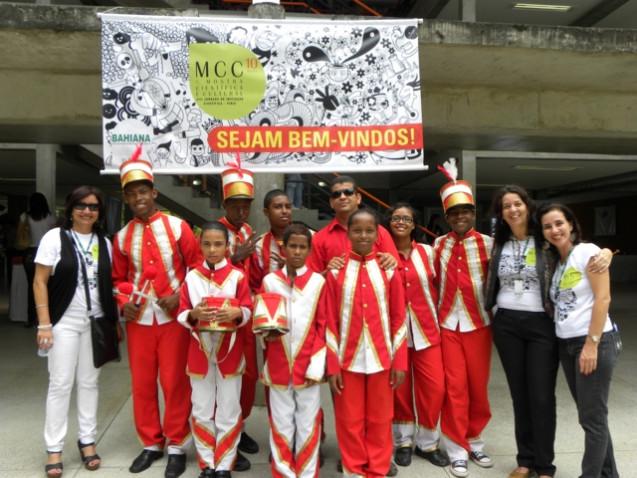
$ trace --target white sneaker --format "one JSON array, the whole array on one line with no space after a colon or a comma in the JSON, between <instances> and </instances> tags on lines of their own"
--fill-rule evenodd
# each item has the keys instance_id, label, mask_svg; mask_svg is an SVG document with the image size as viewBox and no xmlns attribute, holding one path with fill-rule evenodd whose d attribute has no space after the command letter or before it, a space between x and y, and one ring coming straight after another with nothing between
<instances>
[{"instance_id":1,"label":"white sneaker","mask_svg":"<svg viewBox=\"0 0 637 478\"><path fill-rule=\"evenodd\" d=\"M463 478L468 476L469 474L468 468L468 464L467 460L453 460L450 466L450 470L451 474L457 477Z\"/></svg>"},{"instance_id":2,"label":"white sneaker","mask_svg":"<svg viewBox=\"0 0 637 478\"><path fill-rule=\"evenodd\" d=\"M470 459L476 464L481 467L485 468L489 468L493 467L493 462L491 458L485 453L480 451L471 451L469 455Z\"/></svg>"}]
</instances>

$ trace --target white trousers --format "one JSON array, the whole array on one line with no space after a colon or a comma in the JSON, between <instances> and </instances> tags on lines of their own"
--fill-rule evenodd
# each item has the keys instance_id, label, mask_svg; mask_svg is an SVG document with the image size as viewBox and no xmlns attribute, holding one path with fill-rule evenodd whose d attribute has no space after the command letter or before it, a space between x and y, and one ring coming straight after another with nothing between
<instances>
[{"instance_id":1,"label":"white trousers","mask_svg":"<svg viewBox=\"0 0 637 478\"><path fill-rule=\"evenodd\" d=\"M444 435L442 435L442 442L451 462L458 460L468 460L468 454L467 450ZM469 440L470 450L483 452L485 447L485 442L480 438L477 438Z\"/></svg>"},{"instance_id":2,"label":"white trousers","mask_svg":"<svg viewBox=\"0 0 637 478\"><path fill-rule=\"evenodd\" d=\"M306 388L296 390L289 387L285 389L269 387L270 425L270 445L272 452L272 476L291 478L299 477L308 478L318 476L319 462L319 449L321 433L320 408L320 385L313 385Z\"/></svg>"},{"instance_id":3,"label":"white trousers","mask_svg":"<svg viewBox=\"0 0 637 478\"><path fill-rule=\"evenodd\" d=\"M418 427L414 422L410 424L393 424L393 430L394 444L396 448L405 447L410 447L415 444L419 449L426 451L430 451L438 447L439 437L439 433L437 429L431 430L422 427Z\"/></svg>"},{"instance_id":4,"label":"white trousers","mask_svg":"<svg viewBox=\"0 0 637 478\"><path fill-rule=\"evenodd\" d=\"M192 396L192 412L191 427L201 468L207 467L220 471L231 470L236 457L238 443L242 427L242 419L240 402L241 384L241 376L222 377L216 363L209 363L207 375L202 378L191 378Z\"/></svg>"},{"instance_id":5,"label":"white trousers","mask_svg":"<svg viewBox=\"0 0 637 478\"><path fill-rule=\"evenodd\" d=\"M96 438L97 428L98 381L100 370L93 366L93 360L90 323L88 316L82 317L63 316L53 328L53 347L49 350L48 357L49 384L46 403L46 413L44 435L47 451L62 452L64 445L64 441L67 431L69 406L74 379L77 389L78 437L83 444L94 442Z\"/></svg>"}]
</instances>

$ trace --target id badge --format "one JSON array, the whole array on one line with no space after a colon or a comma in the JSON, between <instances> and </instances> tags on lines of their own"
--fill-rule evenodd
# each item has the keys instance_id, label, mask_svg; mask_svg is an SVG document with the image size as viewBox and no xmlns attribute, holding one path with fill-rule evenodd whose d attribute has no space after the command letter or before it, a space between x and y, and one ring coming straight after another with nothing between
<instances>
[{"instance_id":1,"label":"id badge","mask_svg":"<svg viewBox=\"0 0 637 478\"><path fill-rule=\"evenodd\" d=\"M514 293L517 295L522 295L523 293L523 286L524 284L522 279L515 279L513 283L514 285Z\"/></svg>"}]
</instances>

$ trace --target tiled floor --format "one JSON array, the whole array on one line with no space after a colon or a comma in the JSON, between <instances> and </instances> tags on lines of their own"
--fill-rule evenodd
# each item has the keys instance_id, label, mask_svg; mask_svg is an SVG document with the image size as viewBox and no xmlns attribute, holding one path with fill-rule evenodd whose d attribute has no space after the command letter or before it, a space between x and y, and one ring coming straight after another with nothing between
<instances>
[{"instance_id":1,"label":"tiled floor","mask_svg":"<svg viewBox=\"0 0 637 478\"><path fill-rule=\"evenodd\" d=\"M47 381L46 360L37 357L33 330L8 321L5 311L0 308L0 478L42 477L45 457L42 432ZM103 459L103 467L94 473L81 468L75 443L76 423L73 401L64 456L64 477L111 477L132 476L126 470L140 449L133 427L128 367L124 361L104 367L100 380L99 432L98 449ZM610 422L620 472L623 477L637 477L637 393L637 323L633 322L634 286L614 287L611 314L619 323L623 333L624 351L620 358L612 386L610 404ZM499 360L494 353L490 391L493 417L484 435L488 451L494 458L495 466L487 471L470 464L471 477L505 477L514 466L515 446L513 438L511 402ZM575 408L560 371L558 386L558 425L556 445L557 476L561 478L577 478L583 445L583 434L578 424ZM265 410L258 406L247 423L247 430L261 445L260 453L250 457L254 467L249 472L235 473L235 478L255 478L269 475L267 441L267 424ZM320 473L324 477L336 476L337 447L332 426L332 412L328 392L324 387L327 433L325 448L327 460ZM450 477L448 470L439 469L416 457L411 467L400 469L400 477ZM144 478L163 477L165 458L139 476ZM197 477L198 471L193 453L189 453L188 469L183 477ZM7 301L0 297L0 307Z\"/></svg>"}]
</instances>

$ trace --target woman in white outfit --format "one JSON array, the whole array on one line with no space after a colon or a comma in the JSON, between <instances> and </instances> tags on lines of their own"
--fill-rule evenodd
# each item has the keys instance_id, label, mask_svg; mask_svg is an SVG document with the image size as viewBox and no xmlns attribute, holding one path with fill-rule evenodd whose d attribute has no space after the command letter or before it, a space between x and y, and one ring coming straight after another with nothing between
<instances>
[{"instance_id":1,"label":"woman in white outfit","mask_svg":"<svg viewBox=\"0 0 637 478\"><path fill-rule=\"evenodd\" d=\"M103 317L107 320L117 321L117 314L112 292L110 255L111 245L101 232L100 221L104 216L103 198L99 190L89 186L79 186L67 198L63 227L50 230L42 238L35 260L36 268L33 286L38 321L37 342L40 349L48 353L49 384L46 405L46 414L44 435L48 456L45 470L49 478L60 477L63 471L61 457L67 430L68 409L74 380L77 384L78 444L81 458L88 471L99 468L101 461L95 449L99 369L94 367L90 317Z\"/></svg>"}]
</instances>

